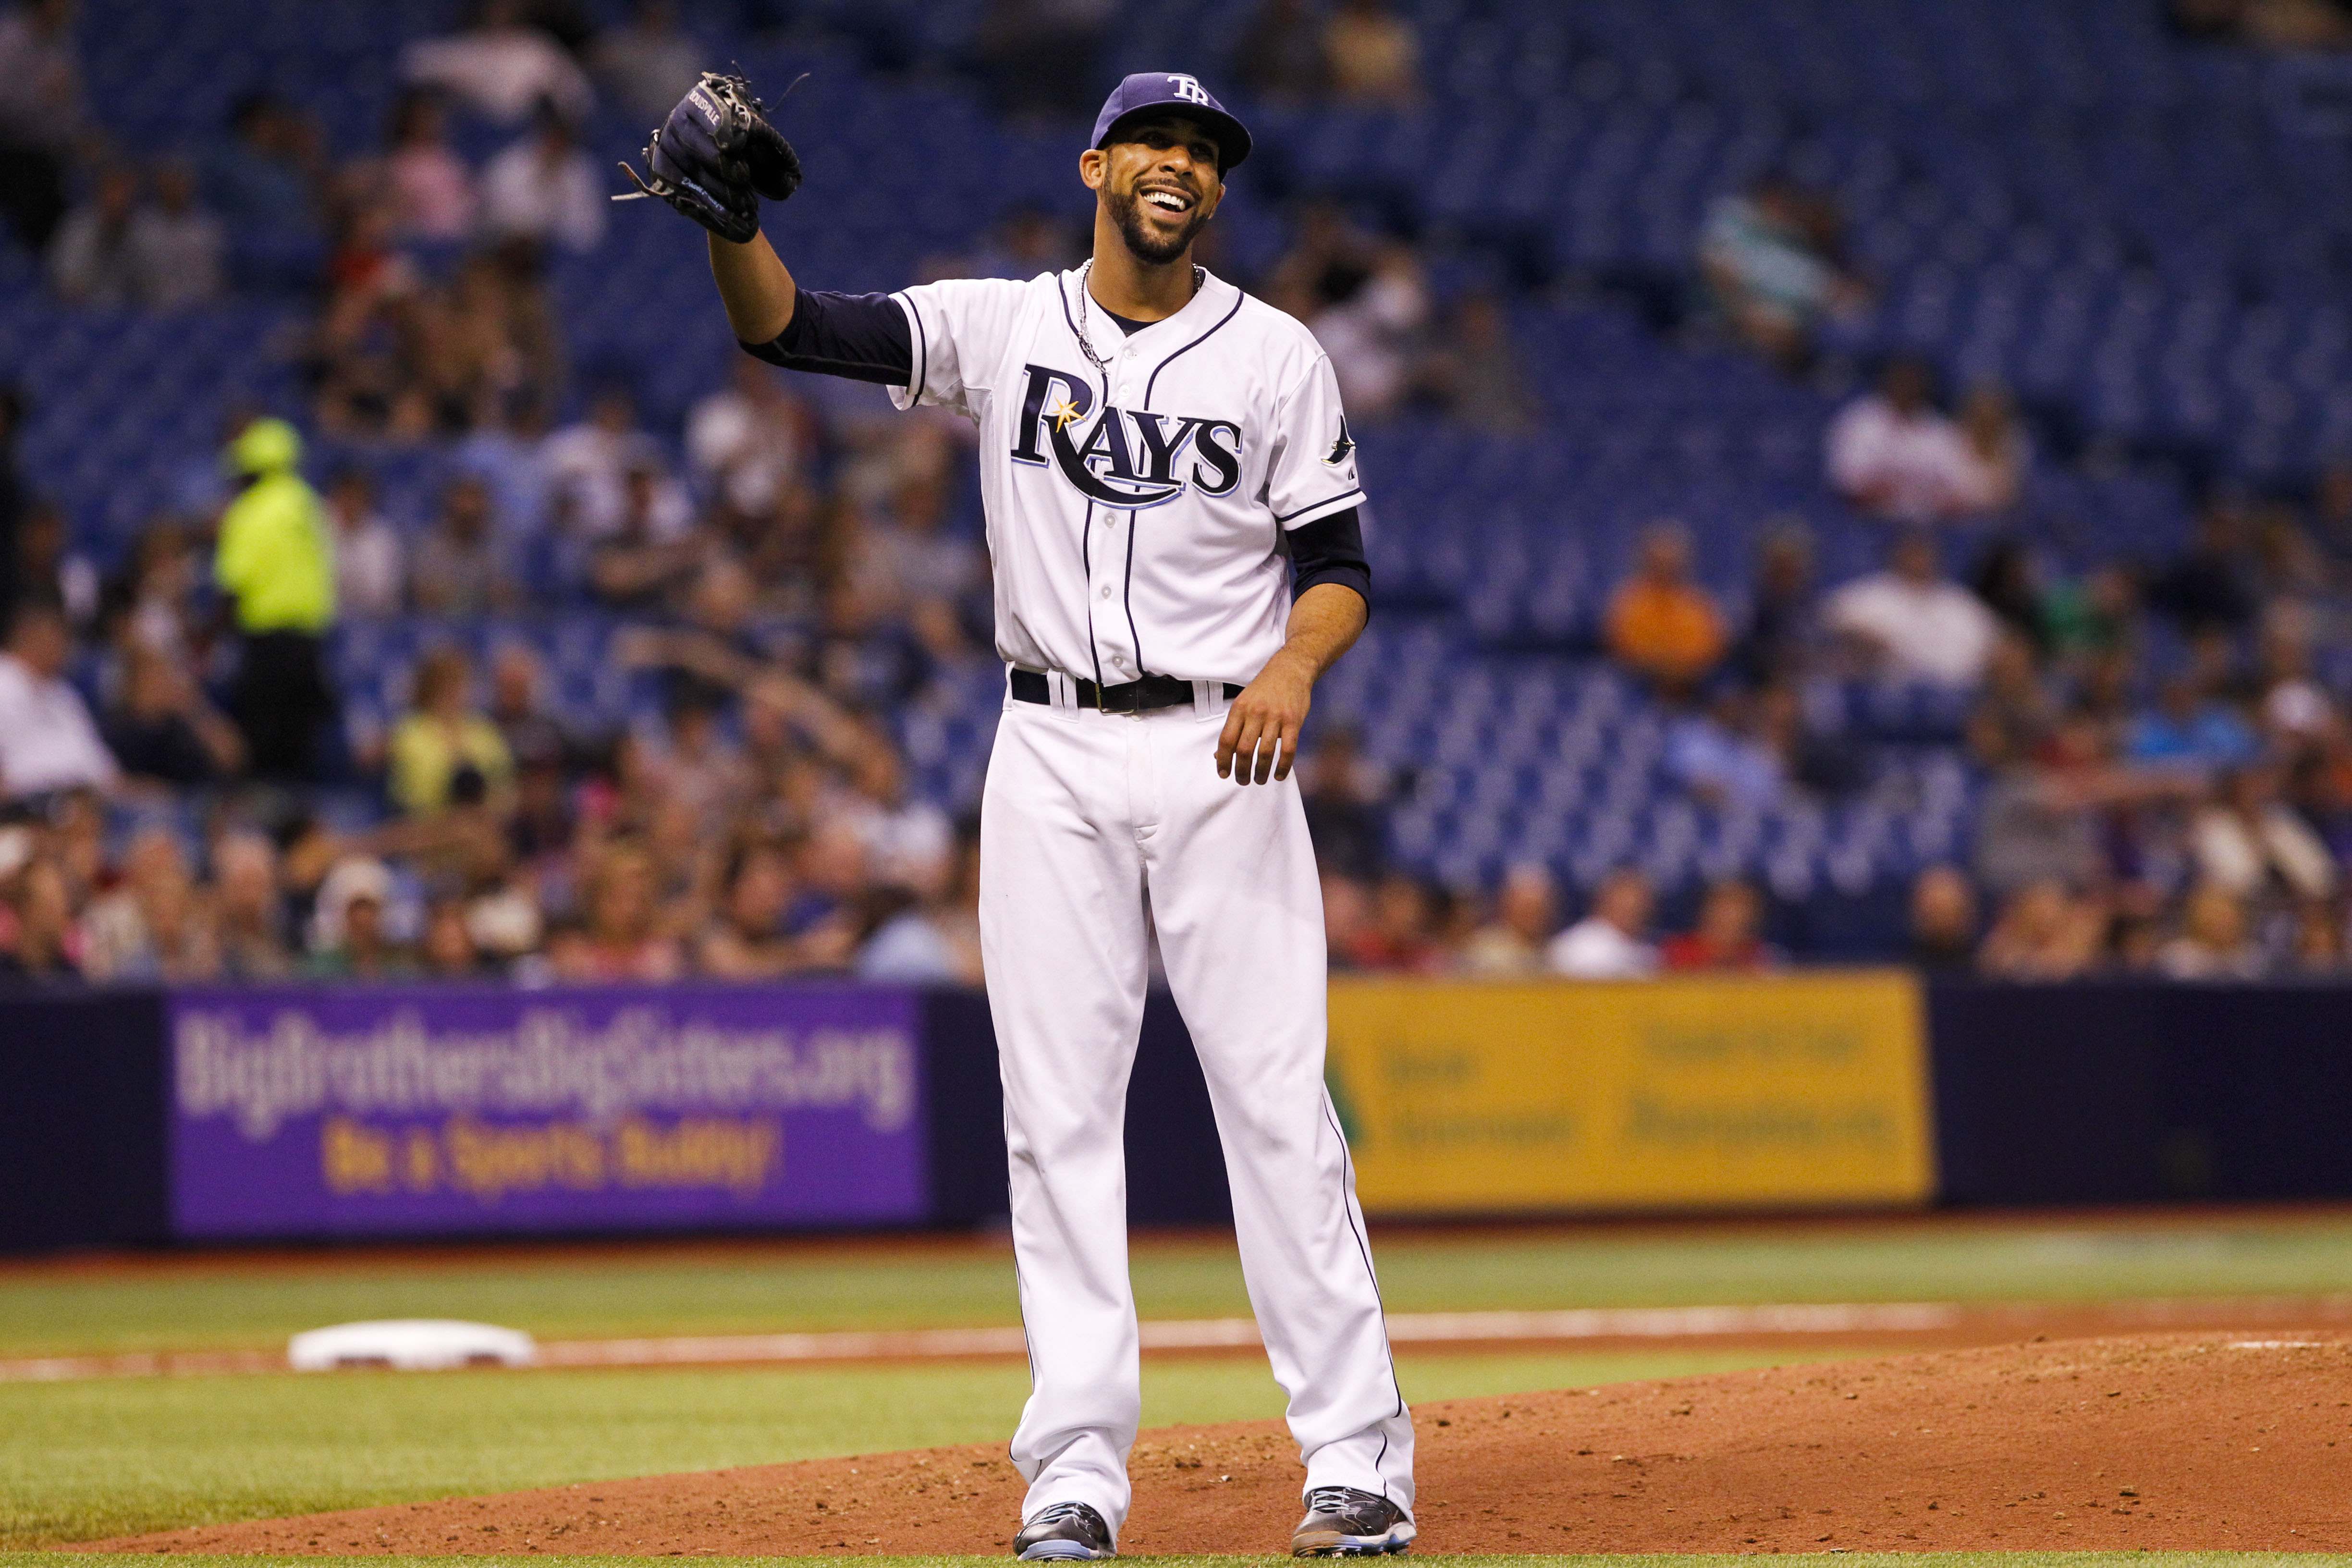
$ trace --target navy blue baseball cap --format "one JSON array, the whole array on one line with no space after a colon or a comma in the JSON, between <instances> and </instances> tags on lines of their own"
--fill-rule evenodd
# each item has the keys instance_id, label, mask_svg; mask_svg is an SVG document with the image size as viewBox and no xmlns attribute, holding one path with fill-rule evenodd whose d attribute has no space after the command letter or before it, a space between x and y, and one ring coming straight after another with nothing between
<instances>
[{"instance_id":1,"label":"navy blue baseball cap","mask_svg":"<svg viewBox=\"0 0 2352 1568\"><path fill-rule=\"evenodd\" d=\"M1108 144L1128 122L1150 114L1181 112L1202 122L1218 143L1220 175L1228 173L1246 158L1253 143L1248 131L1192 75L1169 72L1143 72L1127 76L1107 100L1096 121L1092 146L1098 149Z\"/></svg>"}]
</instances>

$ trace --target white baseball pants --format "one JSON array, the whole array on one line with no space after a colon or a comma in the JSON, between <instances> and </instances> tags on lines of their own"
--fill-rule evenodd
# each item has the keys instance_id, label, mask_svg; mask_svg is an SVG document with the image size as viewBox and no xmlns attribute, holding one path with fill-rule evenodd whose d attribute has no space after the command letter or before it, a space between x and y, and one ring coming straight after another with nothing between
<instances>
[{"instance_id":1,"label":"white baseball pants","mask_svg":"<svg viewBox=\"0 0 2352 1568\"><path fill-rule=\"evenodd\" d=\"M1243 787L1217 775L1213 752L1227 703L1204 682L1199 702L1138 716L1007 700L989 766L982 806L980 929L1003 1087L1013 1241L1034 1383L1010 1455L1030 1486L1023 1517L1062 1500L1091 1504L1117 1532L1130 1505L1126 1465L1139 1419L1139 1331L1128 1268L1123 1121L1147 985L1150 911L1170 984L1204 1069L1226 1163L1247 1289L1312 1487L1345 1484L1412 1508L1412 1425L1395 1377L1347 1147L1324 1086L1327 960L1318 878L1296 781Z\"/></svg>"}]
</instances>

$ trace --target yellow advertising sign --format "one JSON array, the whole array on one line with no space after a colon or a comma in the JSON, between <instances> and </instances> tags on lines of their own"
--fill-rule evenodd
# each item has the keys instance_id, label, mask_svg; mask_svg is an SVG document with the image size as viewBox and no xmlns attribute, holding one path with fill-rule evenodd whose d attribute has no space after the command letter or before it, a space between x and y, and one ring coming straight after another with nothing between
<instances>
[{"instance_id":1,"label":"yellow advertising sign","mask_svg":"<svg viewBox=\"0 0 2352 1568\"><path fill-rule=\"evenodd\" d=\"M1840 972L1775 976L1696 976L1624 984L1332 981L1328 1080L1356 1159L1360 1196L1368 1211L1398 1215L1612 1208L1918 1203L1932 1195L1934 1177L1921 998L1915 979L1900 972Z\"/></svg>"}]
</instances>

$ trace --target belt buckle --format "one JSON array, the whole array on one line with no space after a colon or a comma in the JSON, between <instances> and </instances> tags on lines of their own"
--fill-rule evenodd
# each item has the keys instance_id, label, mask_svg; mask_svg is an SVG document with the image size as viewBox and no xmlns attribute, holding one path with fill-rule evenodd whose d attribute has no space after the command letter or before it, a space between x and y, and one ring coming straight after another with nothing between
<instances>
[{"instance_id":1,"label":"belt buckle","mask_svg":"<svg viewBox=\"0 0 2352 1568\"><path fill-rule=\"evenodd\" d=\"M1140 711L1142 694L1142 682L1139 680L1097 689L1097 700L1102 710L1108 713L1133 715Z\"/></svg>"}]
</instances>

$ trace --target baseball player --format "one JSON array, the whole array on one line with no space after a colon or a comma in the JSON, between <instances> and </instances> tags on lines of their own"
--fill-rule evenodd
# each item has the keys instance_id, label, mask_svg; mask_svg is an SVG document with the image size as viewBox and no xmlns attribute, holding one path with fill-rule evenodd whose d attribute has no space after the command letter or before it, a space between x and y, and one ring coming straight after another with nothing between
<instances>
[{"instance_id":1,"label":"baseball player","mask_svg":"<svg viewBox=\"0 0 2352 1568\"><path fill-rule=\"evenodd\" d=\"M1221 1131L1250 1297L1307 1469L1297 1555L1399 1552L1413 1539L1411 1421L1395 1377L1346 1144L1324 1088L1327 962L1318 872L1291 770L1314 683L1360 634L1369 591L1354 453L1331 366L1303 325L1195 265L1191 247L1252 145L1248 132L1192 75L1129 75L1105 103L1076 172L1097 198L1092 258L1077 269L1024 280L953 280L856 298L800 288L758 228L758 196L782 200L799 184L799 163L740 78L706 77L655 136L641 186L710 228L709 258L730 324L746 350L775 364L880 383L900 408L936 404L978 426L998 650L1010 668L982 815L982 948L1001 1059L1018 1284L1034 1382L1010 1453L1029 1488L1014 1550L1024 1560L1109 1558L1131 1500L1126 1464L1139 1418L1138 1328L1128 1270L1122 1129L1154 935L1201 1058Z\"/></svg>"}]
</instances>

